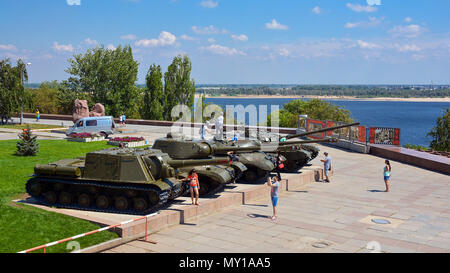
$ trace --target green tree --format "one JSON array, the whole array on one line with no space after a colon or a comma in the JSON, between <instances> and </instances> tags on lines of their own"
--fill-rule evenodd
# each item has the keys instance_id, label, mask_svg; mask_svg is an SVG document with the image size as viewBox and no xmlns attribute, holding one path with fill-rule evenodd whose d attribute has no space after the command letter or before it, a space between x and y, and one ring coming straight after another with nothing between
<instances>
[{"instance_id":1,"label":"green tree","mask_svg":"<svg viewBox=\"0 0 450 273\"><path fill-rule=\"evenodd\" d=\"M342 107L327 102L323 100L315 99L306 101L300 100L295 100L285 104L281 110L268 116L267 124L271 127L272 121L272 117L279 114L279 127L297 127L298 115L308 115L308 117L312 119L325 120L331 120L340 122L344 122L348 123L353 121L350 111Z\"/></svg>"},{"instance_id":2,"label":"green tree","mask_svg":"<svg viewBox=\"0 0 450 273\"><path fill-rule=\"evenodd\" d=\"M37 141L37 136L33 136L32 134L29 126L27 126L19 136L19 140L17 143L17 150L16 154L18 155L25 156L31 156L36 154L39 150L39 144Z\"/></svg>"},{"instance_id":3,"label":"green tree","mask_svg":"<svg viewBox=\"0 0 450 273\"><path fill-rule=\"evenodd\" d=\"M131 46L127 46L123 47L119 46L115 49L106 49L103 46L90 49L84 54L75 55L69 60L70 66L66 71L72 76L64 83L63 87L71 90L68 92L64 92L62 98L66 99L82 92L87 94L88 100L92 103L102 103L105 107L105 112L110 115L117 116L123 113L130 117L137 116L137 102L139 94L139 88L134 84L137 80L138 66L138 62L133 59Z\"/></svg>"},{"instance_id":4,"label":"green tree","mask_svg":"<svg viewBox=\"0 0 450 273\"><path fill-rule=\"evenodd\" d=\"M161 67L153 63L150 67L146 76L146 87L144 90L142 109L141 111L143 119L162 120L163 118L163 107L164 103L163 90L162 74Z\"/></svg>"},{"instance_id":5,"label":"green tree","mask_svg":"<svg viewBox=\"0 0 450 273\"><path fill-rule=\"evenodd\" d=\"M26 65L20 58L17 62L17 66L12 66L9 59L5 59L0 61L0 92L1 90L0 99L0 114L6 118L10 118L14 112L19 112L22 105L26 104L30 99L29 97L25 96L26 94L23 82L28 80L28 74L26 69Z\"/></svg>"},{"instance_id":6,"label":"green tree","mask_svg":"<svg viewBox=\"0 0 450 273\"><path fill-rule=\"evenodd\" d=\"M59 85L57 81L50 82L46 81L41 84L38 89L32 90L33 96L33 107L39 109L40 113L57 114L59 113L59 107L57 98L59 90ZM34 110L33 108L29 110Z\"/></svg>"},{"instance_id":7,"label":"green tree","mask_svg":"<svg viewBox=\"0 0 450 273\"><path fill-rule=\"evenodd\" d=\"M434 150L450 152L450 108L447 108L443 116L438 118L436 126L430 131L427 135L432 137L433 139L430 144L430 148Z\"/></svg>"},{"instance_id":8,"label":"green tree","mask_svg":"<svg viewBox=\"0 0 450 273\"><path fill-rule=\"evenodd\" d=\"M164 113L164 118L167 120L172 120L171 111L174 106L178 104L186 105L190 108L192 108L194 102L195 88L195 81L189 77L192 69L192 64L187 54L183 57L180 55L178 55L169 66L167 71L164 76L165 84L164 92L165 104L163 105Z\"/></svg>"}]
</instances>

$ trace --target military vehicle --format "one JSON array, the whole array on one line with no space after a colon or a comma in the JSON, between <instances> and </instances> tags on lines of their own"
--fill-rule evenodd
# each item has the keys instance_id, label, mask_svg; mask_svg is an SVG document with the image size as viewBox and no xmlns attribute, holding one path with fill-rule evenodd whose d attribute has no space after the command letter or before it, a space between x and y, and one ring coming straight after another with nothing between
<instances>
[{"instance_id":1,"label":"military vehicle","mask_svg":"<svg viewBox=\"0 0 450 273\"><path fill-rule=\"evenodd\" d=\"M140 149L134 148L112 148L88 153L85 158L67 159L48 164L35 166L33 176L26 184L26 192L39 201L47 205L60 207L132 214L143 214L152 211L171 200L185 193L187 189L187 182L182 182L178 179L187 177L186 171L206 165L227 165L231 163L228 157L209 159L202 159L178 160L172 159L169 155L158 150L147 148Z\"/></svg>"},{"instance_id":2,"label":"military vehicle","mask_svg":"<svg viewBox=\"0 0 450 273\"><path fill-rule=\"evenodd\" d=\"M259 133L255 136L253 136L265 145L278 142L280 146L278 149L286 159L284 172L296 172L318 156L320 149L315 145L310 145L307 143L312 143L329 142L326 140L314 140L307 142L288 142L288 140L307 136L319 133L327 132L343 128L359 125L361 123L353 123L340 126L325 128L317 130L284 136L269 132ZM242 140L242 142L249 141L256 141L254 140Z\"/></svg>"},{"instance_id":3,"label":"military vehicle","mask_svg":"<svg viewBox=\"0 0 450 273\"><path fill-rule=\"evenodd\" d=\"M330 139L316 141L304 140L293 142L277 142L277 146L272 145L272 143L267 143L267 145L261 145L261 142L257 140L238 140L237 142L197 140L185 137L181 135L169 133L166 138L161 138L154 141L153 149L159 149L176 159L213 158L216 156L227 155L228 152L234 152L238 154L239 162L244 164L247 170L243 171L241 181L253 183L265 177L276 168L276 153L277 149L282 149L288 151L291 149L292 145L309 143L314 142L329 142L334 140ZM208 181L204 179L202 181Z\"/></svg>"}]
</instances>

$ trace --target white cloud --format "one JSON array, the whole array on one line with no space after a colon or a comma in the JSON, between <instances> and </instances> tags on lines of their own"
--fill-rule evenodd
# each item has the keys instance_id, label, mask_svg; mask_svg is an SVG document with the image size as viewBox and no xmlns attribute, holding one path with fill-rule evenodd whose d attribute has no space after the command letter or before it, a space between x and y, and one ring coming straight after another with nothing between
<instances>
[{"instance_id":1,"label":"white cloud","mask_svg":"<svg viewBox=\"0 0 450 273\"><path fill-rule=\"evenodd\" d=\"M278 30L287 30L288 28L288 26L280 24L280 23L275 20L277 19L274 19L270 22L265 24L265 26L267 29Z\"/></svg>"},{"instance_id":2,"label":"white cloud","mask_svg":"<svg viewBox=\"0 0 450 273\"><path fill-rule=\"evenodd\" d=\"M216 44L213 44L207 47L201 47L200 50L205 50L215 54L222 55L230 56L235 55L246 55L246 53L242 51L238 50L234 48L231 48L224 46Z\"/></svg>"},{"instance_id":3,"label":"white cloud","mask_svg":"<svg viewBox=\"0 0 450 273\"><path fill-rule=\"evenodd\" d=\"M99 43L95 40L93 40L89 38L88 38L84 40L84 43L88 45L96 45Z\"/></svg>"},{"instance_id":4,"label":"white cloud","mask_svg":"<svg viewBox=\"0 0 450 273\"><path fill-rule=\"evenodd\" d=\"M191 28L194 33L202 35L219 34L226 34L229 32L224 29L221 29L217 28L212 25L206 27L192 26Z\"/></svg>"},{"instance_id":5,"label":"white cloud","mask_svg":"<svg viewBox=\"0 0 450 273\"><path fill-rule=\"evenodd\" d=\"M419 25L411 24L412 25L402 26L396 26L388 32L394 36L394 37L398 37L415 38L419 36L424 32L425 32L425 29Z\"/></svg>"},{"instance_id":6,"label":"white cloud","mask_svg":"<svg viewBox=\"0 0 450 273\"><path fill-rule=\"evenodd\" d=\"M322 11L320 7L318 6L317 6L313 8L312 11L314 14L320 14Z\"/></svg>"},{"instance_id":7,"label":"white cloud","mask_svg":"<svg viewBox=\"0 0 450 273\"><path fill-rule=\"evenodd\" d=\"M376 49L380 48L380 46L376 44L363 41L362 40L358 40L357 42L360 48L365 49Z\"/></svg>"},{"instance_id":8,"label":"white cloud","mask_svg":"<svg viewBox=\"0 0 450 273\"><path fill-rule=\"evenodd\" d=\"M108 44L106 48L109 50L114 50L117 48L112 44Z\"/></svg>"},{"instance_id":9,"label":"white cloud","mask_svg":"<svg viewBox=\"0 0 450 273\"><path fill-rule=\"evenodd\" d=\"M81 0L66 0L67 4L71 6L76 5L81 5Z\"/></svg>"},{"instance_id":10,"label":"white cloud","mask_svg":"<svg viewBox=\"0 0 450 273\"><path fill-rule=\"evenodd\" d=\"M379 18L375 17L369 17L369 21L365 21L355 22L353 23L349 22L345 24L345 28L349 28L366 27L374 27L379 25L384 21L384 17Z\"/></svg>"},{"instance_id":11,"label":"white cloud","mask_svg":"<svg viewBox=\"0 0 450 273\"><path fill-rule=\"evenodd\" d=\"M280 48L279 50L278 48L278 53L279 55L284 57L288 57L291 53L287 48Z\"/></svg>"},{"instance_id":12,"label":"white cloud","mask_svg":"<svg viewBox=\"0 0 450 273\"><path fill-rule=\"evenodd\" d=\"M381 0L367 0L367 4L371 6L378 5L378 6L381 5Z\"/></svg>"},{"instance_id":13,"label":"white cloud","mask_svg":"<svg viewBox=\"0 0 450 273\"><path fill-rule=\"evenodd\" d=\"M140 40L135 43L136 46L149 47L167 46L172 45L174 44L176 40L176 36L168 32L164 31L162 31L159 36L158 39L144 39Z\"/></svg>"},{"instance_id":14,"label":"white cloud","mask_svg":"<svg viewBox=\"0 0 450 273\"><path fill-rule=\"evenodd\" d=\"M211 0L204 0L200 2L200 4L202 7L209 8L214 8L218 6L219 2L215 2Z\"/></svg>"},{"instance_id":15,"label":"white cloud","mask_svg":"<svg viewBox=\"0 0 450 273\"><path fill-rule=\"evenodd\" d=\"M190 41L195 40L195 38L184 34L180 36L181 41L182 40L185 40Z\"/></svg>"},{"instance_id":16,"label":"white cloud","mask_svg":"<svg viewBox=\"0 0 450 273\"><path fill-rule=\"evenodd\" d=\"M16 46L15 46L11 44L4 45L0 44L0 50L11 51L17 51L17 50Z\"/></svg>"},{"instance_id":17,"label":"white cloud","mask_svg":"<svg viewBox=\"0 0 450 273\"><path fill-rule=\"evenodd\" d=\"M406 17L405 20L405 22L409 23L412 22L412 18L410 17Z\"/></svg>"},{"instance_id":18,"label":"white cloud","mask_svg":"<svg viewBox=\"0 0 450 273\"><path fill-rule=\"evenodd\" d=\"M409 45L407 44L403 45L395 44L394 47L400 52L417 52L421 51L421 48L416 45L413 44Z\"/></svg>"},{"instance_id":19,"label":"white cloud","mask_svg":"<svg viewBox=\"0 0 450 273\"><path fill-rule=\"evenodd\" d=\"M248 37L246 35L242 34L240 35L231 35L232 39L236 41L246 42L248 41Z\"/></svg>"},{"instance_id":20,"label":"white cloud","mask_svg":"<svg viewBox=\"0 0 450 273\"><path fill-rule=\"evenodd\" d=\"M126 35L120 36L121 39L126 40L136 40L137 37L133 34L130 34Z\"/></svg>"},{"instance_id":21,"label":"white cloud","mask_svg":"<svg viewBox=\"0 0 450 273\"><path fill-rule=\"evenodd\" d=\"M213 38L209 38L206 40L210 43L214 43L217 41Z\"/></svg>"},{"instance_id":22,"label":"white cloud","mask_svg":"<svg viewBox=\"0 0 450 273\"><path fill-rule=\"evenodd\" d=\"M54 49L61 52L73 52L74 49L72 45L71 44L65 45L61 44L61 45L56 42L54 42L53 45L53 49Z\"/></svg>"},{"instance_id":23,"label":"white cloud","mask_svg":"<svg viewBox=\"0 0 450 273\"><path fill-rule=\"evenodd\" d=\"M379 9L377 7L371 6L365 6L358 4L354 4L348 3L347 2L346 7L355 12L375 12Z\"/></svg>"}]
</instances>

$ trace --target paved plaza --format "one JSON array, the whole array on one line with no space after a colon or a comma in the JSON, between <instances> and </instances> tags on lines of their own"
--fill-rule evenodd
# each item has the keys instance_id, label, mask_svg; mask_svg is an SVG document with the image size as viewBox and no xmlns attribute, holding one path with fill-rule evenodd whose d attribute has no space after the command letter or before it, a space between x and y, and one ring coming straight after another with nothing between
<instances>
[{"instance_id":1,"label":"paved plaza","mask_svg":"<svg viewBox=\"0 0 450 273\"><path fill-rule=\"evenodd\" d=\"M376 251L387 252L450 252L450 176L392 161L391 192L385 194L383 176L384 159L370 155L354 153L321 145L321 155L311 163L320 166L324 151L328 151L332 159L334 174L330 183L319 182L310 184L299 190L282 193L278 205L278 220L269 220L272 213L268 187L266 196L241 206L223 209L213 214L188 220L183 224L164 229L148 237L153 243L139 239L103 252L210 252L219 253L254 252L258 253L285 252L368 252ZM126 129L151 141L170 132L170 127L127 125ZM377 219L388 220L390 224L377 224L372 221ZM63 138L61 134L55 134L48 137ZM60 125L62 121L52 121Z\"/></svg>"},{"instance_id":2,"label":"paved plaza","mask_svg":"<svg viewBox=\"0 0 450 273\"><path fill-rule=\"evenodd\" d=\"M353 153L342 150L321 146L322 151L328 151L333 160L334 175L330 184L320 182L308 185L301 190L281 194L279 202L279 215L276 221L269 220L272 212L268 191L267 196L255 202L230 209L226 209L215 214L189 221L184 224L165 229L150 236L149 240L157 242L156 244L138 240L110 249L104 252L253 252L260 253L283 252L370 252L374 251L389 252L450 252L450 177L445 175L400 163L392 162L392 170L391 192L385 194L383 176L384 159L373 156ZM371 219L387 219L391 224L374 224ZM319 157L312 164L320 164Z\"/></svg>"}]
</instances>

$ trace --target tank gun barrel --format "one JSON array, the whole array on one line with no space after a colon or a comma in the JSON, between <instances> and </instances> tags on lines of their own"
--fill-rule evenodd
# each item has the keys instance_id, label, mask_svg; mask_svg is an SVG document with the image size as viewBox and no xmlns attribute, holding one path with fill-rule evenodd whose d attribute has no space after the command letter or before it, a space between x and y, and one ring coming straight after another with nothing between
<instances>
[{"instance_id":1,"label":"tank gun barrel","mask_svg":"<svg viewBox=\"0 0 450 273\"><path fill-rule=\"evenodd\" d=\"M166 161L168 165L174 168L189 167L193 166L212 165L225 165L230 164L230 159L227 157L221 157L223 158L205 159L201 159L181 160L176 160L174 159Z\"/></svg>"},{"instance_id":2,"label":"tank gun barrel","mask_svg":"<svg viewBox=\"0 0 450 273\"><path fill-rule=\"evenodd\" d=\"M318 133L326 132L348 127L357 126L361 124L358 122L355 123L347 124L333 127L325 128L308 132L300 133L298 134L288 135L284 138L289 139L306 136ZM282 138L280 135L280 139Z\"/></svg>"},{"instance_id":3,"label":"tank gun barrel","mask_svg":"<svg viewBox=\"0 0 450 273\"><path fill-rule=\"evenodd\" d=\"M292 145L307 144L316 143L333 142L337 142L337 139L333 138L325 138L327 139L313 140L301 140L297 141L281 142L278 143L279 146L287 146Z\"/></svg>"},{"instance_id":4,"label":"tank gun barrel","mask_svg":"<svg viewBox=\"0 0 450 273\"><path fill-rule=\"evenodd\" d=\"M213 150L212 153L213 155L226 153L229 152L245 152L258 151L262 148L259 146L249 146L245 147L235 146L225 146L223 147L213 147L212 150Z\"/></svg>"}]
</instances>

